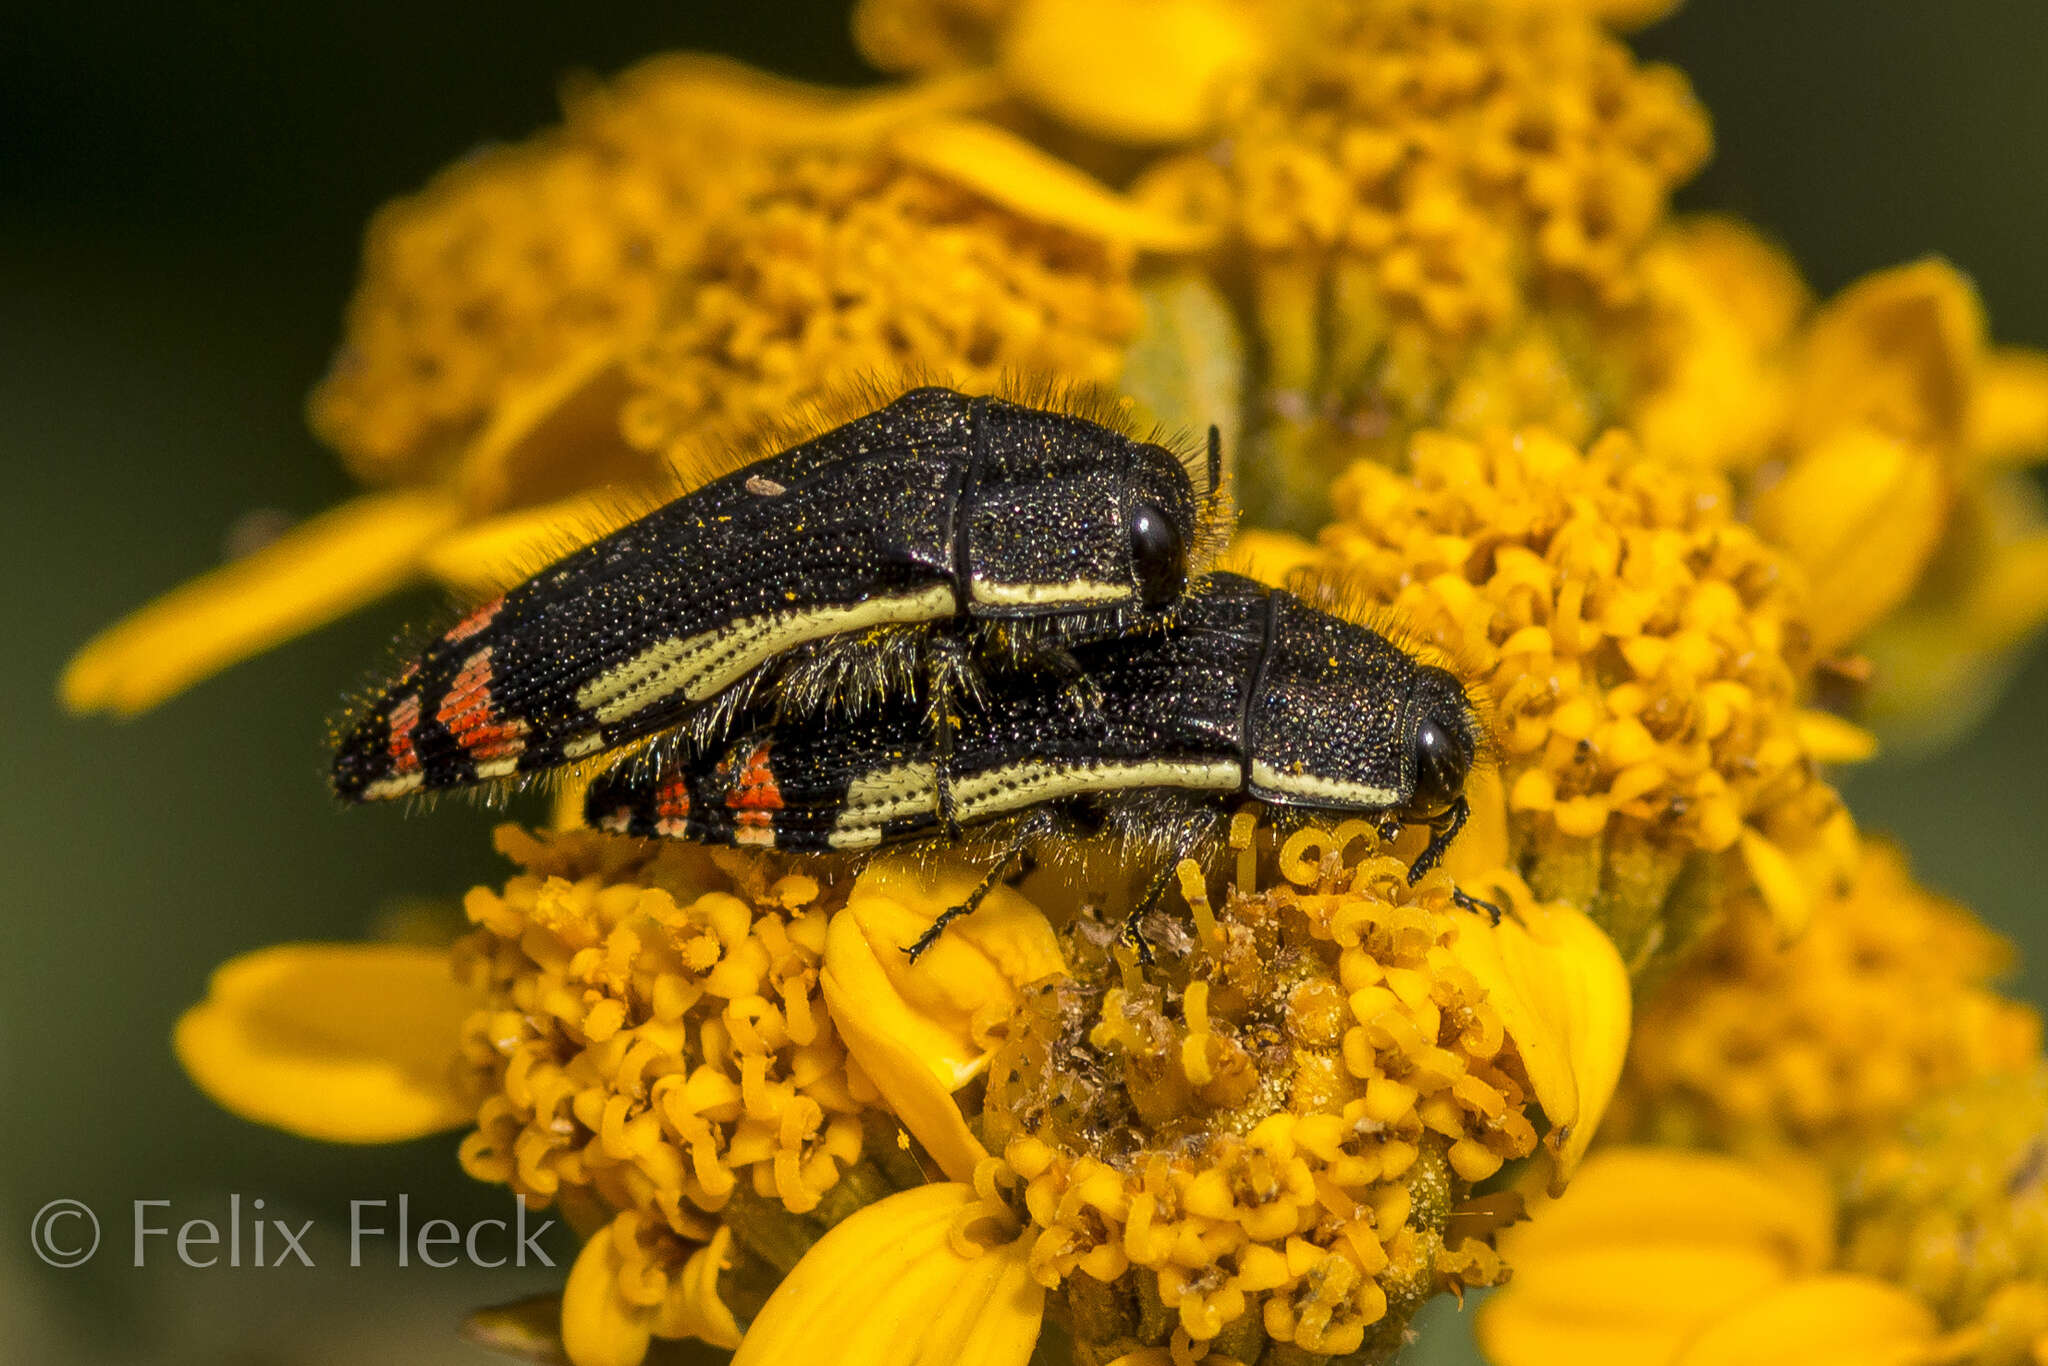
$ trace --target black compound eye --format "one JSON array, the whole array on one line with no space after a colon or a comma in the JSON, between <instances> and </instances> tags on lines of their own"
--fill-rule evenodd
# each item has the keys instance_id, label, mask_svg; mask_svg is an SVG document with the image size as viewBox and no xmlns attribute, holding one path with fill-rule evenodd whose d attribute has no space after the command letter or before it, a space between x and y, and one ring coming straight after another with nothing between
<instances>
[{"instance_id":1,"label":"black compound eye","mask_svg":"<svg viewBox=\"0 0 2048 1366\"><path fill-rule=\"evenodd\" d=\"M1460 795L1471 765L1471 749L1433 719L1423 718L1414 737L1415 771L1414 810L1423 813L1433 813L1449 807Z\"/></svg>"},{"instance_id":2,"label":"black compound eye","mask_svg":"<svg viewBox=\"0 0 2048 1366\"><path fill-rule=\"evenodd\" d=\"M1184 545L1179 531L1166 513L1152 503L1137 503L1130 513L1129 526L1132 557L1137 582L1142 600L1147 607L1157 608L1167 605L1180 595L1186 581Z\"/></svg>"}]
</instances>

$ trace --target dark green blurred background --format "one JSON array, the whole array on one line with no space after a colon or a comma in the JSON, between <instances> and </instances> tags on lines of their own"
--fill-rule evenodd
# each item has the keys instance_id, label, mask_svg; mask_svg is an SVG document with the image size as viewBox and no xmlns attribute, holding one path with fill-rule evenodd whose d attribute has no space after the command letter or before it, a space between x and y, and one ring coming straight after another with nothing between
<instances>
[{"instance_id":1,"label":"dark green blurred background","mask_svg":"<svg viewBox=\"0 0 2048 1366\"><path fill-rule=\"evenodd\" d=\"M187 1085L168 1054L168 1027L220 959L268 941L354 936L405 897L448 896L494 871L484 814L446 805L428 822L385 811L337 813L322 783L321 724L338 693L428 599L394 603L242 667L130 725L64 720L50 699L60 664L97 626L215 561L238 521L273 510L300 516L342 498L349 485L301 427L300 401L332 346L366 215L478 142L523 135L551 118L556 78L574 67L609 72L662 47L709 47L815 80L861 80L838 5L450 5L433 0L366 0L343 6L75 4L0 14L0 575L10 596L0 661L6 949L0 982L0 1354L10 1360L246 1363L485 1361L446 1335L462 1307L553 1285L560 1273L345 1269L346 1246L325 1245L319 1270L135 1269L126 1263L129 1201L169 1198L178 1216L222 1218L230 1190L345 1232L349 1200L410 1195L418 1217L486 1218L506 1202L455 1172L453 1138L363 1151L302 1144L220 1114ZM1687 203L1740 210L1781 235L1824 292L1869 269L1939 250L1976 275L2001 339L2048 346L2048 280L2038 245L2048 216L2048 7L2038 2L1695 4L1638 42L1688 70L1717 119L1720 154ZM1850 782L1858 814L1905 837L1928 880L1969 900L2035 960L2017 987L2040 1001L2048 975L2037 879L2048 867L2048 663L2037 657L1971 744L1932 762L1872 768ZM60 1196L97 1207L109 1242L89 1267L57 1272L28 1254L30 1217Z\"/></svg>"}]
</instances>

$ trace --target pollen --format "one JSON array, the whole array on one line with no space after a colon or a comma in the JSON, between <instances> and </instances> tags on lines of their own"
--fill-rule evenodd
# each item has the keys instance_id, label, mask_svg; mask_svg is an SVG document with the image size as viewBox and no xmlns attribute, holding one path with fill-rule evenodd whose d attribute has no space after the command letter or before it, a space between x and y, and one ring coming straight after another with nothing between
<instances>
[{"instance_id":1,"label":"pollen","mask_svg":"<svg viewBox=\"0 0 2048 1366\"><path fill-rule=\"evenodd\" d=\"M1813 722L1802 706L1812 667L1800 571L1738 520L1721 477L1649 462L1618 432L1584 453L1543 433L1470 440L1428 433L1413 442L1408 475L1360 461L1335 489L1338 518L1322 535L1327 564L1457 662L1465 677L1490 693L1512 861L1539 895L1587 908L1632 963L1677 949L1690 932L1702 880L1717 871L1764 891L1784 930L1795 930L1813 896L1839 884L1854 863L1854 827L1817 767L1818 747L1833 730Z\"/></svg>"},{"instance_id":2,"label":"pollen","mask_svg":"<svg viewBox=\"0 0 2048 1366\"><path fill-rule=\"evenodd\" d=\"M1990 991L1987 983L2009 966L2010 949L1964 909L1919 885L1896 846L1869 839L1848 893L1822 899L1804 936L1783 946L1767 911L1752 896L1738 901L1725 924L1663 983L1642 1010L1615 1116L1614 1135L1755 1151L1784 1143L1827 1154L1869 1144L1934 1096L1978 1078L2023 1069L2039 1050L2040 1021L2032 1009Z\"/></svg>"},{"instance_id":3,"label":"pollen","mask_svg":"<svg viewBox=\"0 0 2048 1366\"><path fill-rule=\"evenodd\" d=\"M1204 1344L1232 1359L1255 1361L1268 1341L1307 1355L1383 1359L1399 1343L1409 1315L1435 1292L1504 1280L1506 1270L1484 1238L1463 1236L1455 1214L1471 1187L1536 1147L1534 1087L1499 1011L1451 950L1460 929L1440 874L1411 889L1404 866L1364 831L1310 828L1282 837L1247 830L1246 854L1260 879L1212 905L1204 894L1201 936L1174 936L1144 973L1119 968L1097 939L1073 938L1074 973L1028 988L992 1065L983 1121L1027 1218L1031 1275L1064 1297L1076 1338L1087 1344Z\"/></svg>"}]
</instances>

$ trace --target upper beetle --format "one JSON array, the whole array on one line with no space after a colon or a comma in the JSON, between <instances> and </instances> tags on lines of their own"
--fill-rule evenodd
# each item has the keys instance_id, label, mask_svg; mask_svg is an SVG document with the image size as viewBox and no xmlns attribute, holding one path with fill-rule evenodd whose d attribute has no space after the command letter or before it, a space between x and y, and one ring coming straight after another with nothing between
<instances>
[{"instance_id":1,"label":"upper beetle","mask_svg":"<svg viewBox=\"0 0 2048 1366\"><path fill-rule=\"evenodd\" d=\"M338 736L332 784L346 800L372 800L544 771L669 728L766 664L815 641L962 618L984 623L1011 649L1111 637L1173 606L1221 529L1220 458L1212 432L1206 466L1105 422L1107 406L1083 414L924 386L804 442L742 466L557 561L445 632Z\"/></svg>"}]
</instances>

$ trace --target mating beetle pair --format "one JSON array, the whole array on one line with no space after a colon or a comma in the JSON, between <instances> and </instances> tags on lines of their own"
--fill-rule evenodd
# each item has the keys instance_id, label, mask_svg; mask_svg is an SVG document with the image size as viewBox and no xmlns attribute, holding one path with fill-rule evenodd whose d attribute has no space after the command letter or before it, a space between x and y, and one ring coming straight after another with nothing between
<instances>
[{"instance_id":1,"label":"mating beetle pair","mask_svg":"<svg viewBox=\"0 0 2048 1366\"><path fill-rule=\"evenodd\" d=\"M537 773L606 752L627 750L589 789L586 820L622 833L801 851L860 851L917 840L957 840L966 826L1012 821L1010 849L960 911L971 909L1032 841L1070 819L1166 845L1174 860L1204 851L1230 798L1428 823L1433 833L1411 876L1432 867L1466 816L1463 783L1480 743L1479 722L1459 682L1366 629L1236 575L1189 576L1221 534L1220 455L1213 432L1201 492L1180 456L1085 417L923 387L816 438L732 472L559 561L450 629L395 681L339 742L333 783L345 799L371 800ZM1165 864L1132 918L1165 891Z\"/></svg>"}]
</instances>

